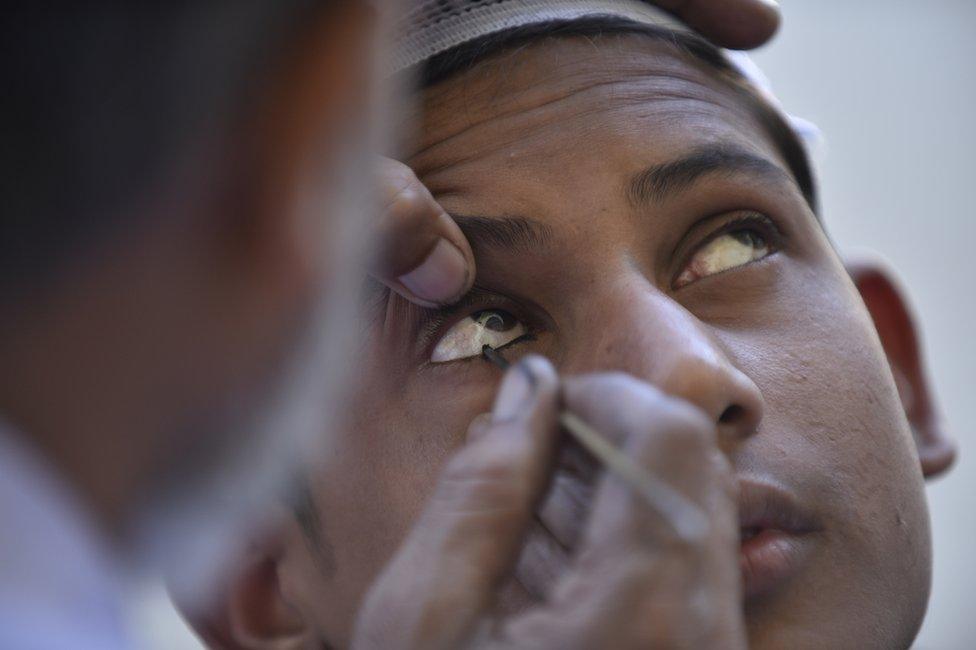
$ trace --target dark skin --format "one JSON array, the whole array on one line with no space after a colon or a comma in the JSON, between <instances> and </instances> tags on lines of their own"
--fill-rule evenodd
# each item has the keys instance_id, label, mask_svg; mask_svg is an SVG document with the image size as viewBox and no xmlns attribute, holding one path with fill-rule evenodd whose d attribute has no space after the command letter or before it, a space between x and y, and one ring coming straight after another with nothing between
<instances>
[{"instance_id":1,"label":"dark skin","mask_svg":"<svg viewBox=\"0 0 976 650\"><path fill-rule=\"evenodd\" d=\"M528 326L533 336L504 350L512 360L529 352L547 355L563 376L619 370L695 406L717 425L715 441L739 484L776 484L810 522L785 578L765 580L743 561L744 597L733 584L720 597L743 604L744 621L752 647L905 647L914 636L925 612L931 557L922 476L938 474L951 463L951 447L937 428L908 313L894 285L873 266L847 272L761 125L739 99L706 69L644 37L551 41L486 63L423 93L424 127L409 164L443 207L466 229L478 264L479 299L423 334L421 312L390 296L369 330L362 362L368 389L361 392L353 421L315 472L312 488L325 536L313 550L296 524L286 524L268 556L277 596L262 600L262 612L291 610L289 631L305 641L319 637L344 646L360 599L411 527L435 485L436 473L461 444L470 419L489 408L500 372L479 358L435 364L429 360L447 331L475 311L501 309ZM547 592L577 550L592 487L588 471L564 462L514 577L503 589L502 604L518 610ZM720 164L680 182L633 184L634 178L659 179L673 161L701 159L704 151ZM521 231L541 235L517 244L486 232L517 217ZM727 268L726 248L708 245L720 239L756 258ZM704 464L680 475L711 477ZM925 415L904 408L924 403Z\"/></svg>"}]
</instances>

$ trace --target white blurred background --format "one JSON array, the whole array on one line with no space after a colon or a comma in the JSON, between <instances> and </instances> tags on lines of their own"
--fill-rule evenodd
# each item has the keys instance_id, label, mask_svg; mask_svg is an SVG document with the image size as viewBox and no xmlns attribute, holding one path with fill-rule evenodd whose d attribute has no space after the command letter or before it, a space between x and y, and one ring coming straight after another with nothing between
<instances>
[{"instance_id":1,"label":"white blurred background","mask_svg":"<svg viewBox=\"0 0 976 650\"><path fill-rule=\"evenodd\" d=\"M931 607L916 648L951 649L974 648L976 566L967 540L976 540L976 438L966 405L972 397L976 350L971 323L976 319L976 276L966 260L976 263L976 223L973 197L976 186L976 1L964 0L784 0L784 26L775 42L755 56L787 110L816 122L827 140L820 166L822 206L828 228L843 251L871 250L879 252L896 267L914 300L920 318L932 376L951 429L960 443L961 455L950 475L929 487L934 528L935 570ZM161 589L148 588L144 603L137 608L136 626L149 647L170 650L199 647L168 607Z\"/></svg>"},{"instance_id":2,"label":"white blurred background","mask_svg":"<svg viewBox=\"0 0 976 650\"><path fill-rule=\"evenodd\" d=\"M976 568L969 540L976 540L976 420L965 408L973 399L976 346L972 324L976 318L976 274L968 263L976 261L976 4L974 0L782 0L784 27L775 41L754 57L772 81L775 92L789 111L814 121L825 134L826 150L820 166L822 206L828 229L842 250L874 250L892 262L913 298L922 329L931 374L950 427L960 446L959 461L948 476L929 486L934 538L935 572L930 609L916 648L952 649L975 648Z\"/></svg>"}]
</instances>

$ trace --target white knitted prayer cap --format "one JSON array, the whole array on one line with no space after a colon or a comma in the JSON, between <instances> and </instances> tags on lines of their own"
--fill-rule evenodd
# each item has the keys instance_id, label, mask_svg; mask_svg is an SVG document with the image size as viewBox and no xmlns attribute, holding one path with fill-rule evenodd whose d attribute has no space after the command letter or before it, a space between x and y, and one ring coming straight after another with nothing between
<instances>
[{"instance_id":1,"label":"white knitted prayer cap","mask_svg":"<svg viewBox=\"0 0 976 650\"><path fill-rule=\"evenodd\" d=\"M594 16L611 16L682 32L693 32L690 28L671 14L644 0L414 0L393 27L394 45L387 66L388 74L395 74L418 65L453 48L489 35L514 28L560 20L571 20ZM775 107L783 113L810 153L815 154L822 144L821 132L811 122L787 115L772 92L768 79L748 56L742 52L724 50L727 60Z\"/></svg>"}]
</instances>

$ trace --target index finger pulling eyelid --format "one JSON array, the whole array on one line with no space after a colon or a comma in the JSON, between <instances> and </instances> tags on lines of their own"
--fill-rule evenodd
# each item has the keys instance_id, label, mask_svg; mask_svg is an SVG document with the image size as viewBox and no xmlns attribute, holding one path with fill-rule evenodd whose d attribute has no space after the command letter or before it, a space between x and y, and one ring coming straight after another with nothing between
<instances>
[{"instance_id":1,"label":"index finger pulling eyelid","mask_svg":"<svg viewBox=\"0 0 976 650\"><path fill-rule=\"evenodd\" d=\"M469 244L458 226L435 200L427 189L412 173L408 168L394 176L383 176L382 190L387 199L381 210L378 221L374 227L379 252L378 269L388 281L401 277L419 268L425 260L429 259L441 242L450 244L456 252L458 270L448 269L453 278L452 294L445 298L453 298L469 289L474 279L474 258ZM433 299L433 303L442 303L443 299Z\"/></svg>"}]
</instances>

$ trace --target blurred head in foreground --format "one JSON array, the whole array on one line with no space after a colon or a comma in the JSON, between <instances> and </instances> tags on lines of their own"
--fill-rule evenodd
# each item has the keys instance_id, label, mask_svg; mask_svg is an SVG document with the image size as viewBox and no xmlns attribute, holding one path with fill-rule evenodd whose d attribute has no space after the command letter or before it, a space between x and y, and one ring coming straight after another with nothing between
<instances>
[{"instance_id":1,"label":"blurred head in foreground","mask_svg":"<svg viewBox=\"0 0 976 650\"><path fill-rule=\"evenodd\" d=\"M630 373L694 403L715 419L722 445L739 478L744 611L754 647L906 647L914 636L925 612L930 576L930 542L923 479L946 470L952 459L923 370L912 319L900 291L884 272L870 265L845 268L817 216L814 186L803 149L783 119L710 45L689 34L624 17L590 16L546 21L478 37L422 60L413 138L401 154L472 241L478 265L477 285L461 304L446 310L424 311L381 289L366 298L360 357L363 379L353 422L305 477L305 495L292 514L283 508L281 527L253 548L212 619L197 621L205 636L221 647L297 647L347 644L359 600L413 522L445 460L460 445L471 418L488 409L501 371L479 357L485 343L513 359L529 351L549 356L563 374L613 369ZM516 610L544 599L573 554L593 486L593 465L568 446L512 581L500 590L499 607Z\"/></svg>"},{"instance_id":2,"label":"blurred head in foreground","mask_svg":"<svg viewBox=\"0 0 976 650\"><path fill-rule=\"evenodd\" d=\"M362 215L348 213L364 132L374 12L360 1L282 2L265 2L27 6L7 9L2 20L0 73L4 82L2 170L3 234L0 238L0 414L48 461L124 553L176 558L183 575L197 576L212 560L199 553L205 546L225 550L217 539L280 474L283 461L297 452L299 423L280 419L277 413L305 414L328 398L319 379L332 367L320 354L325 333L338 337L340 328L321 322L342 313L335 302Z\"/></svg>"}]
</instances>

